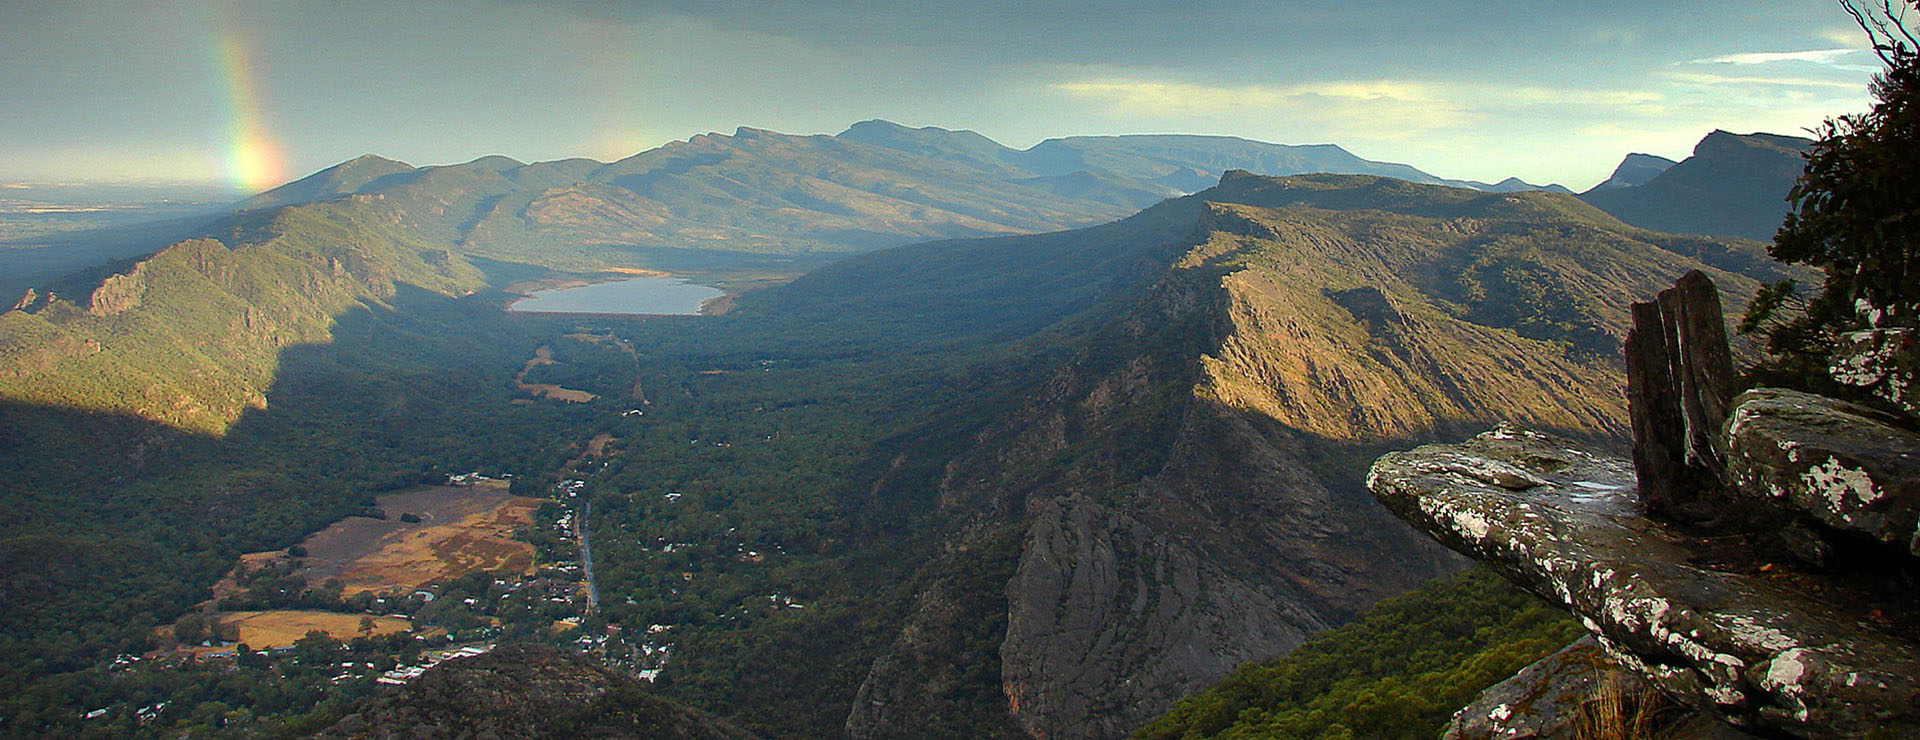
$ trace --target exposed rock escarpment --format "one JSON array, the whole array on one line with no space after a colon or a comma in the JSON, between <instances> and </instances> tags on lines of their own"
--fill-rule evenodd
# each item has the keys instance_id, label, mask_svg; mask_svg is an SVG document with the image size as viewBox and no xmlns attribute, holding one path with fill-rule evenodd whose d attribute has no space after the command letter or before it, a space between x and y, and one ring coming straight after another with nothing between
<instances>
[{"instance_id":1,"label":"exposed rock escarpment","mask_svg":"<svg viewBox=\"0 0 1920 740\"><path fill-rule=\"evenodd\" d=\"M1044 707L1057 716L1086 717L1083 736L1121 736L1139 724L1139 708L1160 702L1167 686L1203 685L1243 662L1268 657L1331 625L1294 595L1225 571L1168 534L1090 500L1045 501L1028 535L1021 567L1008 589L1017 598L1001 651L1006 694L1011 702Z\"/></svg>"},{"instance_id":2,"label":"exposed rock escarpment","mask_svg":"<svg viewBox=\"0 0 1920 740\"><path fill-rule=\"evenodd\" d=\"M1808 572L1775 579L1760 571L1707 566L1718 557L1707 542L1642 515L1628 464L1542 434L1503 427L1460 444L1429 446L1380 458L1369 475L1369 486L1384 504L1443 543L1488 564L1522 585L1573 610L1617 657L1684 701L1721 711L1736 722L1813 739L1920 735L1920 644L1912 630L1883 620L1912 610L1911 596L1865 589L1843 576Z\"/></svg>"}]
</instances>

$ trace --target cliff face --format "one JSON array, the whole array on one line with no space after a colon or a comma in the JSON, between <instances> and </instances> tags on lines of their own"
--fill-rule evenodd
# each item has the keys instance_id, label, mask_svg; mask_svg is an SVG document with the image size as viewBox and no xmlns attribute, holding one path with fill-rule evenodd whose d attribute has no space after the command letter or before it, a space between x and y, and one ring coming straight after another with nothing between
<instances>
[{"instance_id":1,"label":"cliff face","mask_svg":"<svg viewBox=\"0 0 1920 740\"><path fill-rule=\"evenodd\" d=\"M1006 628L998 652L1001 706L1019 734L1051 738L1116 738L1243 661L1284 654L1310 634L1461 563L1372 503L1359 479L1364 463L1387 448L1513 417L1596 440L1617 440L1626 429L1617 370L1589 346L1618 340L1627 323L1624 299L1699 264L1662 237L1630 228L1561 195L1476 193L1365 177L1256 178L1231 175L1220 187L1194 196L1193 223L1162 277L1011 411L980 434L972 451L950 462L939 500L961 527L941 566L984 561L983 551L1017 547L1009 580L998 595L933 586L947 608L918 610L891 652L876 663L848 724L855 737L908 737L901 720L923 712L902 686L928 686L929 646L982 603L1002 597ZM1712 269L1730 283L1750 288L1752 279ZM979 660L947 646L942 660Z\"/></svg>"}]
</instances>

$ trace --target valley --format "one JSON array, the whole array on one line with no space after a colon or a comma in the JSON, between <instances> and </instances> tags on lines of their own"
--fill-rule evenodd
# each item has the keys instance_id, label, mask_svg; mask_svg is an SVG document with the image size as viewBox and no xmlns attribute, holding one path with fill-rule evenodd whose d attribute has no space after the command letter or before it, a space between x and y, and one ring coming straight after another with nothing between
<instances>
[{"instance_id":1,"label":"valley","mask_svg":"<svg viewBox=\"0 0 1920 740\"><path fill-rule=\"evenodd\" d=\"M1367 499L1360 471L1379 452L1512 419L1614 446L1625 432L1612 350L1627 327L1625 303L1678 271L1704 269L1735 296L1793 272L1765 259L1757 243L1647 232L1560 192L1491 192L1362 175L1262 176L1231 170L1206 189L1089 228L921 243L849 256L786 281L763 262L706 254L706 267L772 287L728 290L728 311L697 315L517 312L505 284L579 279L567 259L506 266L499 251L453 241L394 189L242 211L213 238L180 244L102 280L82 301L53 300L6 314L5 472L13 476L2 585L32 607L8 611L3 647L23 687L0 710L23 732L297 735L324 729L380 690L380 678L453 648L551 641L651 684L650 692L768 738L1122 737L1246 662L1272 658L1462 565ZM115 656L142 654L156 624L177 624L238 561L247 565L217 597L203 659L114 668ZM357 160L326 176L411 187L453 174ZM699 145L822 147L760 134ZM921 131L888 147L969 141L953 132ZM220 657L248 636L282 652ZM159 684L183 700L152 711ZM1460 651L1523 649L1462 641Z\"/></svg>"}]
</instances>

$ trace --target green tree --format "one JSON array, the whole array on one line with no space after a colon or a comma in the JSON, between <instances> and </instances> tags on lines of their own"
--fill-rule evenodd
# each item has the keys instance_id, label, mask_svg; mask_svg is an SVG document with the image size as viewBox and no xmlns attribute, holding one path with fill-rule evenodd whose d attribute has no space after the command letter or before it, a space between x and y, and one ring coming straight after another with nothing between
<instances>
[{"instance_id":1,"label":"green tree","mask_svg":"<svg viewBox=\"0 0 1920 740\"><path fill-rule=\"evenodd\" d=\"M173 626L173 635L183 644L196 644L205 641L210 635L209 629L206 619L199 612L190 612L177 619Z\"/></svg>"},{"instance_id":2,"label":"green tree","mask_svg":"<svg viewBox=\"0 0 1920 740\"><path fill-rule=\"evenodd\" d=\"M1822 386L1825 360L1840 333L1865 327L1869 319L1861 309L1869 306L1880 326L1915 326L1920 317L1920 54L1914 31L1906 26L1908 6L1920 13L1920 1L1867 3L1844 0L1840 3L1868 34L1886 67L1873 78L1870 90L1876 102L1868 113L1842 116L1824 123L1808 156L1807 168L1789 194L1793 206L1769 251L1779 260L1815 266L1824 272L1824 286L1794 316L1782 316L1796 302L1791 281L1771 286L1756 296L1741 329L1764 334L1774 359L1756 370L1762 381L1804 386Z\"/></svg>"}]
</instances>

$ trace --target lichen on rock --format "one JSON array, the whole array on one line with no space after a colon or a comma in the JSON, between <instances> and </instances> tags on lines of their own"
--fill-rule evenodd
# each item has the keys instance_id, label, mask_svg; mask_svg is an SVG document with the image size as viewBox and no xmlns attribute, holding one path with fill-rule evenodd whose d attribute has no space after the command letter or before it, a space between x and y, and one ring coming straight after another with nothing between
<instances>
[{"instance_id":1,"label":"lichen on rock","mask_svg":"<svg viewBox=\"0 0 1920 740\"><path fill-rule=\"evenodd\" d=\"M1920 435L1900 426L1900 420L1881 412L1826 397L1782 389L1764 388L1741 394L1727 424L1728 482L1732 493L1803 516L1834 532L1864 537L1912 555L1920 555L1920 539L1915 536L1920 523Z\"/></svg>"}]
</instances>

